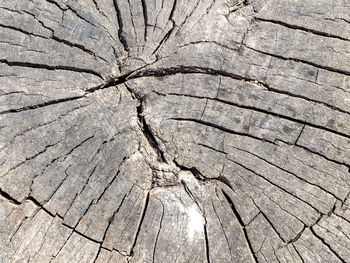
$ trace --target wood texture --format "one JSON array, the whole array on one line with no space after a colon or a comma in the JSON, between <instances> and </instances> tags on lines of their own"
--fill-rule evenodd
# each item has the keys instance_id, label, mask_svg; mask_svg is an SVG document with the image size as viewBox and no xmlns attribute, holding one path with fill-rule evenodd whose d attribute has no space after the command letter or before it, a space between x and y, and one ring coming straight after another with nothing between
<instances>
[{"instance_id":1,"label":"wood texture","mask_svg":"<svg viewBox=\"0 0 350 263\"><path fill-rule=\"evenodd\" d=\"M78 263L205 262L209 263L240 262L350 262L350 31L350 2L345 0L243 0L0 0L0 263Z\"/></svg>"}]
</instances>

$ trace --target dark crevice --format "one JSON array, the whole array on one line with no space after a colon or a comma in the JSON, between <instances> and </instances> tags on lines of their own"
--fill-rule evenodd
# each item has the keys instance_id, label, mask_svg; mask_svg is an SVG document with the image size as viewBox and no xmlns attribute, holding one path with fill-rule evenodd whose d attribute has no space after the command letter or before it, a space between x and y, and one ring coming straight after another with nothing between
<instances>
[{"instance_id":1,"label":"dark crevice","mask_svg":"<svg viewBox=\"0 0 350 263\"><path fill-rule=\"evenodd\" d=\"M350 111L347 111L331 104L321 101L319 101L303 95L297 94L283 90L281 90L265 85L265 86L269 91L290 96L291 97L302 99L308 102L311 102L322 105L332 110L338 111L342 113L349 114L350 114Z\"/></svg>"},{"instance_id":2,"label":"dark crevice","mask_svg":"<svg viewBox=\"0 0 350 263\"><path fill-rule=\"evenodd\" d=\"M56 253L52 255L51 256L51 257L50 261L47 263L51 263L52 261L56 259L56 258L60 253L67 243L68 241L71 237L74 232L72 231L61 246L60 247Z\"/></svg>"},{"instance_id":3,"label":"dark crevice","mask_svg":"<svg viewBox=\"0 0 350 263\"><path fill-rule=\"evenodd\" d=\"M68 9L66 10L69 10L73 12L77 17L89 24L94 27L98 27L96 25L89 21L81 15L74 9L69 5L68 4L66 5Z\"/></svg>"},{"instance_id":4,"label":"dark crevice","mask_svg":"<svg viewBox=\"0 0 350 263\"><path fill-rule=\"evenodd\" d=\"M160 77L178 74L184 74L201 73L216 76L224 76L232 78L239 80L250 81L256 81L253 79L249 78L238 75L221 70L217 70L212 68L201 67L195 66L177 66L175 67L161 68L154 70L151 69L147 70L139 71L134 74L133 74L132 78L141 77L150 77L148 76ZM263 83L260 84L264 85Z\"/></svg>"},{"instance_id":5,"label":"dark crevice","mask_svg":"<svg viewBox=\"0 0 350 263\"><path fill-rule=\"evenodd\" d=\"M48 149L53 147L57 145L63 141L64 140L60 140L58 141L57 141L52 144L46 145L43 150L40 151L31 156L25 157L26 158L22 161L13 166L9 169L8 169L6 173L1 176L5 176L19 167L23 165L27 162L33 160L39 156L40 155L45 153Z\"/></svg>"},{"instance_id":6,"label":"dark crevice","mask_svg":"<svg viewBox=\"0 0 350 263\"><path fill-rule=\"evenodd\" d=\"M333 214L335 214L335 211L337 207L337 202L335 202L332 208L327 214L328 218L329 217ZM322 215L314 224L314 225L318 223L322 217Z\"/></svg>"},{"instance_id":7,"label":"dark crevice","mask_svg":"<svg viewBox=\"0 0 350 263\"><path fill-rule=\"evenodd\" d=\"M156 249L159 237L160 231L162 227L162 224L164 216L164 205L160 199L158 199L162 205L162 213L160 221L159 226L156 237L155 244L153 249L152 262L154 263L155 261L155 259Z\"/></svg>"},{"instance_id":8,"label":"dark crevice","mask_svg":"<svg viewBox=\"0 0 350 263\"><path fill-rule=\"evenodd\" d=\"M49 225L45 230L45 232L43 236L43 241L39 243L41 243L39 249L38 247L34 254L28 261L29 263L30 259L36 259L38 254L40 253L41 255L42 251L42 248L46 245L45 240L47 240L47 236L49 233L51 228L54 223L54 220L52 219Z\"/></svg>"},{"instance_id":9,"label":"dark crevice","mask_svg":"<svg viewBox=\"0 0 350 263\"><path fill-rule=\"evenodd\" d=\"M127 82L129 75L131 79L146 76L165 76L180 73L184 74L191 73L201 73L213 75L221 75L241 80L254 81L251 79L212 69L196 67L179 67L177 68L161 69L157 70L140 72L131 77L130 73L109 81L103 85L88 89L87 92L92 92L112 86L121 84ZM143 98L139 98L134 92L130 92L141 102L137 109L137 114L143 132L149 143L158 154L160 162L167 162L164 154L160 147L154 134L143 116ZM20 66L34 68L40 68L52 70L67 70L92 74L97 76L103 78L100 74L91 70L80 69L66 66L53 66L21 62L9 62L6 60L0 60L1 63L5 63L11 66ZM229 204L242 229L253 258L258 263L256 255L255 255L242 219L235 207L232 200L224 190L221 190L225 198ZM290 120L308 125L350 138L349 135L343 134L324 127L311 124L285 116L273 113L254 107L238 105L233 103L228 103L234 106L250 109ZM0 114L10 113L14 113L79 99L85 96L76 96L76 97L54 100L39 104L1 112ZM257 18L257 20L278 24L294 29L297 29L328 37L349 41L340 37L302 27L294 26L281 22ZM248 134L238 133L218 125L199 120L179 118L173 118L173 120L186 121L191 121L216 128L231 133L254 138L260 140L264 140ZM126 40L123 35L123 25L120 11L116 0L114 0L114 5L117 12L117 17L119 26L118 35L121 43L123 44L125 51L129 52L129 48ZM102 242L97 241L77 231L73 228L65 224L62 224L81 236L101 245L94 261L96 261L102 248L102 243L105 238L107 231L117 212L125 199L125 195L117 211L113 214L105 231ZM146 197L144 206L132 248L130 254L132 255L145 216L149 201L149 191ZM170 36L176 26L173 20L173 16L176 5L176 0L174 0L174 4L170 14L169 20L173 22L173 26L163 38L156 49L153 54L157 51ZM182 170L191 172L197 180L207 180L195 167L188 168L174 161L177 167ZM311 62L293 59L293 60L331 71L347 75L350 75L348 72L316 65ZM207 261L210 262L209 247L209 243L206 224L204 224L205 250ZM16 205L22 204L0 189L0 195ZM53 38L58 41L80 48L94 56L93 52L80 45L71 43L67 41ZM51 216L55 216L41 205L34 197L31 196L26 199L31 201ZM146 42L147 30L147 12L145 0L142 1L145 23L145 33L144 37ZM312 233L319 239L343 262L345 262L328 244L311 229ZM223 176L212 178L220 181L232 189L230 182ZM294 242L300 237L305 229L305 225L303 229L290 243ZM255 50L255 51L286 60L290 58L285 58ZM53 3L61 8L56 2L47 0L48 2ZM247 6L247 0L243 0L242 4ZM160 229L158 229L156 244L157 242ZM154 246L153 260L154 262L155 248ZM160 225L162 221L164 213L164 206L163 212ZM302 132L301 132L296 141L297 142ZM220 101L219 99L214 99ZM227 103L226 101L221 101Z\"/></svg>"},{"instance_id":10,"label":"dark crevice","mask_svg":"<svg viewBox=\"0 0 350 263\"><path fill-rule=\"evenodd\" d=\"M69 152L64 154L64 156L60 156L52 160L49 164L45 166L45 170L42 171L40 175L35 176L32 180L30 187L30 194L29 194L30 196L32 192L32 188L36 177L38 176L42 176L45 172L47 168L48 167L53 164L56 160L60 160L58 161L63 162L71 153L91 139L95 137L95 135L91 135L72 148ZM71 164L65 169L64 174L65 174L64 178L62 178L60 182L57 186L55 190L51 193L49 197L46 198L44 202L46 203L47 202L53 197L63 184L65 181L69 176L68 172L67 174L68 169L73 165Z\"/></svg>"},{"instance_id":11,"label":"dark crevice","mask_svg":"<svg viewBox=\"0 0 350 263\"><path fill-rule=\"evenodd\" d=\"M108 231L110 227L113 222L116 215L119 211L123 204L126 198L129 194L133 188L133 185L130 190L124 195L118 207L111 217L109 218L107 227L106 228L104 232L97 256L96 256L95 260L97 259L100 252L102 248L105 249L110 250L104 247L103 248L103 243L106 237Z\"/></svg>"},{"instance_id":12,"label":"dark crevice","mask_svg":"<svg viewBox=\"0 0 350 263\"><path fill-rule=\"evenodd\" d=\"M77 192L75 196L73 199L70 203L66 211L63 216L64 218L66 215L69 211L73 205L76 200L76 199L85 189L90 182L90 180L92 176L96 170L98 166L98 164L96 164L91 170L91 172L90 172L86 181L84 185L78 194Z\"/></svg>"},{"instance_id":13,"label":"dark crevice","mask_svg":"<svg viewBox=\"0 0 350 263\"><path fill-rule=\"evenodd\" d=\"M98 258L101 252L102 248L101 243L98 250L98 251L92 263L96 263L96 261Z\"/></svg>"},{"instance_id":14,"label":"dark crevice","mask_svg":"<svg viewBox=\"0 0 350 263\"><path fill-rule=\"evenodd\" d=\"M303 31L308 33L312 33L312 34L324 37L332 38L340 40L349 42L350 40L330 33L324 32L317 30L309 28L302 26L290 24L282 21L267 19L259 17L255 17L255 20L269 23L276 24L286 27L290 29Z\"/></svg>"},{"instance_id":15,"label":"dark crevice","mask_svg":"<svg viewBox=\"0 0 350 263\"><path fill-rule=\"evenodd\" d=\"M221 190L225 198L228 202L234 214L242 228L246 227L245 226L245 225L240 215L234 205L233 202L227 193L222 189L223 190Z\"/></svg>"},{"instance_id":16,"label":"dark crevice","mask_svg":"<svg viewBox=\"0 0 350 263\"><path fill-rule=\"evenodd\" d=\"M272 245L272 248L274 256L276 259L278 263L282 263L279 259L276 253L276 251L274 247ZM263 254L262 251L261 254Z\"/></svg>"},{"instance_id":17,"label":"dark crevice","mask_svg":"<svg viewBox=\"0 0 350 263\"><path fill-rule=\"evenodd\" d=\"M240 190L246 194L257 208L260 210L260 213L265 219L269 224L274 231L283 242L288 242L283 236L282 237L279 231L277 231L277 230L273 224L262 210L259 205L255 202L253 197L245 190L241 189L239 185L237 183L236 185L238 188ZM290 215L297 220L302 223L297 217L281 207L277 202L272 199L271 198L271 197L267 195L263 192L262 194L265 196L273 203L277 206L283 211ZM248 182L239 174L237 174L242 180L251 185L253 185L252 184ZM249 224L251 223L253 219L248 223ZM296 234L298 234L294 232L295 231L292 231ZM257 186L259 189L261 188Z\"/></svg>"},{"instance_id":18,"label":"dark crevice","mask_svg":"<svg viewBox=\"0 0 350 263\"><path fill-rule=\"evenodd\" d=\"M264 254L260 251L259 252L264 259L265 262L269 262L266 258Z\"/></svg>"},{"instance_id":19,"label":"dark crevice","mask_svg":"<svg viewBox=\"0 0 350 263\"><path fill-rule=\"evenodd\" d=\"M0 6L0 9L3 9L14 13L18 13L18 14L22 15L22 13L20 11L11 9L4 6Z\"/></svg>"},{"instance_id":20,"label":"dark crevice","mask_svg":"<svg viewBox=\"0 0 350 263\"><path fill-rule=\"evenodd\" d=\"M153 56L160 48L167 39L168 39L175 28L176 24L173 18L174 14L177 4L177 0L174 0L171 12L170 12L168 20L172 22L172 28L165 34L163 38L159 43L155 50L152 53Z\"/></svg>"},{"instance_id":21,"label":"dark crevice","mask_svg":"<svg viewBox=\"0 0 350 263\"><path fill-rule=\"evenodd\" d=\"M41 209L45 212L52 217L53 217L57 216L62 219L62 218L57 215L55 215L48 210L36 199L32 196L30 196L25 199L28 200L32 202Z\"/></svg>"},{"instance_id":22,"label":"dark crevice","mask_svg":"<svg viewBox=\"0 0 350 263\"><path fill-rule=\"evenodd\" d=\"M118 24L119 28L118 31L118 35L119 39L123 46L125 51L129 53L129 48L126 40L123 34L123 23L120 8L119 10L118 0L113 0L114 7L117 15Z\"/></svg>"},{"instance_id":23,"label":"dark crevice","mask_svg":"<svg viewBox=\"0 0 350 263\"><path fill-rule=\"evenodd\" d=\"M205 250L207 262L208 263L212 262L210 260L209 240L208 237L206 222L204 225L204 229L205 245Z\"/></svg>"},{"instance_id":24,"label":"dark crevice","mask_svg":"<svg viewBox=\"0 0 350 263\"><path fill-rule=\"evenodd\" d=\"M200 181L206 180L207 178L202 175L199 170L195 167L193 167L189 168L184 166L180 164L175 160L173 160L174 164L181 170L183 171L187 171L191 172L196 179Z\"/></svg>"},{"instance_id":25,"label":"dark crevice","mask_svg":"<svg viewBox=\"0 0 350 263\"><path fill-rule=\"evenodd\" d=\"M174 1L173 4L171 11L169 15L169 16L168 20L171 21L173 20L174 13L176 9L177 4L177 0L172 0Z\"/></svg>"},{"instance_id":26,"label":"dark crevice","mask_svg":"<svg viewBox=\"0 0 350 263\"><path fill-rule=\"evenodd\" d=\"M65 102L70 101L76 100L85 97L83 96L74 96L76 97L72 97L61 99L53 100L37 104L20 108L7 110L0 112L0 115L11 113L16 113L29 110L35 109L43 107L57 104Z\"/></svg>"},{"instance_id":27,"label":"dark crevice","mask_svg":"<svg viewBox=\"0 0 350 263\"><path fill-rule=\"evenodd\" d=\"M292 244L294 248L294 249L299 257L301 259L302 263L306 263L305 262L299 251L297 249L294 244Z\"/></svg>"},{"instance_id":28,"label":"dark crevice","mask_svg":"<svg viewBox=\"0 0 350 263\"><path fill-rule=\"evenodd\" d=\"M84 207L84 211L82 215L81 215L79 219L74 225L74 226L70 226L68 225L68 223L64 223L62 224L64 224L73 229L76 229L85 216L87 215L91 207L93 207L95 204L95 199L92 199L88 205L87 207ZM72 224L73 225L73 223L70 223L69 224ZM71 208L70 206L69 210Z\"/></svg>"},{"instance_id":29,"label":"dark crevice","mask_svg":"<svg viewBox=\"0 0 350 263\"><path fill-rule=\"evenodd\" d=\"M267 141L273 143L275 142L271 141L268 141L270 140L260 138L247 133L237 132L227 128L223 127L219 125L208 122L201 120L194 119L188 118L170 118L167 120L172 120L188 122L194 122L200 124L218 129L224 132L226 132L232 134L248 137L258 140L263 141Z\"/></svg>"},{"instance_id":30,"label":"dark crevice","mask_svg":"<svg viewBox=\"0 0 350 263\"><path fill-rule=\"evenodd\" d=\"M88 207L77 223L76 223L74 227L71 226L64 222L62 222L62 225L72 230L72 234L73 232L75 233L82 237L100 245L101 247L103 242L104 241L99 241L92 238L77 230L76 229L80 222L87 213L88 212L90 207L94 204L94 200L92 200L89 205ZM60 219L64 220L63 218ZM43 210L46 211L48 210ZM58 216L57 214L56 216Z\"/></svg>"},{"instance_id":31,"label":"dark crevice","mask_svg":"<svg viewBox=\"0 0 350 263\"><path fill-rule=\"evenodd\" d=\"M294 144L297 146L313 154L320 156L322 158L326 159L326 160L342 166L344 166L348 168L349 168L348 172L350 173L350 165L344 162L341 162L330 158L324 155L323 154L311 149L297 143L298 144Z\"/></svg>"},{"instance_id":32,"label":"dark crevice","mask_svg":"<svg viewBox=\"0 0 350 263\"><path fill-rule=\"evenodd\" d=\"M32 68L36 68L50 70L63 70L77 72L82 73L86 73L94 75L100 78L101 79L103 79L102 75L99 73L95 71L88 69L78 68L70 66L56 65L55 66L51 65L41 64L28 62L10 61L9 61L5 59L0 59L0 63L3 63L8 65L9 66L14 66Z\"/></svg>"},{"instance_id":33,"label":"dark crevice","mask_svg":"<svg viewBox=\"0 0 350 263\"><path fill-rule=\"evenodd\" d=\"M341 262L346 263L346 261L331 247L325 240L325 239L316 234L314 230L312 229L314 228L310 228L310 230L314 236L322 242L322 244L323 244L338 258Z\"/></svg>"},{"instance_id":34,"label":"dark crevice","mask_svg":"<svg viewBox=\"0 0 350 263\"><path fill-rule=\"evenodd\" d=\"M201 146L214 151L219 153L222 154L226 155L227 153L221 150L219 150L211 146L209 146L205 144L201 143L197 143L197 145Z\"/></svg>"},{"instance_id":35,"label":"dark crevice","mask_svg":"<svg viewBox=\"0 0 350 263\"><path fill-rule=\"evenodd\" d=\"M8 200L10 202L16 205L20 205L22 203L18 201L9 194L5 192L0 188L0 195L4 198Z\"/></svg>"},{"instance_id":36,"label":"dark crevice","mask_svg":"<svg viewBox=\"0 0 350 263\"><path fill-rule=\"evenodd\" d=\"M248 0L240 0L237 2L232 6L229 6L229 13L233 13L240 9L241 8L249 5Z\"/></svg>"},{"instance_id":37,"label":"dark crevice","mask_svg":"<svg viewBox=\"0 0 350 263\"><path fill-rule=\"evenodd\" d=\"M64 44L71 47L75 47L95 57L95 53L82 45L75 43L71 43L70 41L56 37L54 34L54 30L44 25L44 23L36 18L35 15L30 13L31 12L23 11L26 13L34 17L34 19L40 23L43 27L51 31L52 33L51 39ZM40 37L45 39L49 39L49 38L30 32L23 30L23 29L12 26L4 25L0 24L0 27L11 29L22 33L27 35L32 36ZM108 62L106 60L98 56L98 57L106 62Z\"/></svg>"},{"instance_id":38,"label":"dark crevice","mask_svg":"<svg viewBox=\"0 0 350 263\"><path fill-rule=\"evenodd\" d=\"M286 239L282 237L279 231L278 232L276 228L264 212L262 212L259 208L260 212L260 213L268 223L270 225L273 230L284 243L288 243L288 241L284 240ZM256 206L258 207L257 204Z\"/></svg>"},{"instance_id":39,"label":"dark crevice","mask_svg":"<svg viewBox=\"0 0 350 263\"><path fill-rule=\"evenodd\" d=\"M150 128L146 122L145 118L141 115L142 111L141 109L142 107L141 105L137 107L138 117L140 122L142 126L142 130L149 143L156 152L159 158L159 161L162 162L167 163L166 159L163 152L160 148L154 135Z\"/></svg>"},{"instance_id":40,"label":"dark crevice","mask_svg":"<svg viewBox=\"0 0 350 263\"><path fill-rule=\"evenodd\" d=\"M296 174L281 167L258 155L243 149L232 146L234 148L240 151L245 152L259 159L276 168L282 171L292 175L302 181L313 186L318 188L328 194L332 196L337 200L341 202L343 202L341 199L331 192L323 187L311 182Z\"/></svg>"},{"instance_id":41,"label":"dark crevice","mask_svg":"<svg viewBox=\"0 0 350 263\"><path fill-rule=\"evenodd\" d=\"M86 239L93 242L101 245L102 243L78 231L74 228L70 226L65 223L62 223L63 226L68 227L66 228L73 230L71 231Z\"/></svg>"},{"instance_id":42,"label":"dark crevice","mask_svg":"<svg viewBox=\"0 0 350 263\"><path fill-rule=\"evenodd\" d=\"M150 70L138 71L134 73L131 73L129 79L154 76L155 77L161 77L173 75L178 74L191 74L198 73L216 76L221 76L228 77L234 79L248 82L260 85L270 91L278 94L282 94L312 102L322 105L326 107L346 114L350 114L350 112L341 109L333 105L324 102L318 101L308 97L301 95L296 94L286 91L276 89L269 86L262 81L258 81L254 79L244 76L239 75L225 71L221 70L217 70L212 68L199 67L195 66L178 66L176 67L162 68L155 70ZM189 96L198 97L192 95L178 94L178 95ZM285 60L293 60L291 59L286 59L282 58ZM253 50L259 52L261 51ZM213 97L209 99L214 99ZM222 101L229 102L224 100ZM252 48L246 47L250 49ZM173 95L177 95L176 93Z\"/></svg>"},{"instance_id":43,"label":"dark crevice","mask_svg":"<svg viewBox=\"0 0 350 263\"><path fill-rule=\"evenodd\" d=\"M324 214L311 204L304 200L296 194L295 193L289 192L281 186L271 180L271 179L264 176L258 173L251 169L240 163L235 161L236 160L228 159L232 162L240 166L244 169L261 178L268 183L274 186L280 190L288 195L289 195L302 202L309 206L313 209L318 213L322 215L323 214ZM300 219L298 217L298 215L291 215L294 217L303 223L305 223ZM280 208L283 210L285 209Z\"/></svg>"},{"instance_id":44,"label":"dark crevice","mask_svg":"<svg viewBox=\"0 0 350 263\"><path fill-rule=\"evenodd\" d=\"M230 51L237 51L238 49L234 47L230 47L222 43L220 43L214 40L200 40L198 41L194 41L188 42L185 44L180 46L179 48L183 48L192 45L209 44L213 44L229 50ZM238 46L241 44L232 40L230 43Z\"/></svg>"},{"instance_id":45,"label":"dark crevice","mask_svg":"<svg viewBox=\"0 0 350 263\"><path fill-rule=\"evenodd\" d=\"M36 18L35 15L30 13L26 11L23 11L28 14L29 14L34 17L34 19L40 23L43 27L51 31L52 33L51 39L52 39L60 43L62 43L68 46L77 48L90 55L95 57L96 58L97 57L108 63L105 59L99 56L96 56L94 52L88 49L82 45L75 43L71 43L70 41L56 37L54 34L54 30L44 25L44 23ZM11 29L25 34L30 36L34 36L39 37L46 39L50 39L49 38L30 32L23 30L23 29L11 26L5 25L0 24L0 27Z\"/></svg>"},{"instance_id":46,"label":"dark crevice","mask_svg":"<svg viewBox=\"0 0 350 263\"><path fill-rule=\"evenodd\" d=\"M176 26L175 22L172 20L173 25L171 29L165 34L163 38L159 43L155 50L152 53L152 55L156 54L163 44L167 41L174 30Z\"/></svg>"},{"instance_id":47,"label":"dark crevice","mask_svg":"<svg viewBox=\"0 0 350 263\"><path fill-rule=\"evenodd\" d=\"M303 229L292 239L287 242L286 244L292 244L298 240L302 235L307 227L308 226L304 225ZM322 217L324 215L321 215L316 221L313 225L317 223Z\"/></svg>"},{"instance_id":48,"label":"dark crevice","mask_svg":"<svg viewBox=\"0 0 350 263\"><path fill-rule=\"evenodd\" d=\"M242 230L248 246L252 256L254 258L255 262L258 262L258 260L255 254L251 243L249 239L247 231L245 227L245 225L240 215L235 207L233 202L227 193L222 189L221 190L223 195L229 204L234 214L240 225Z\"/></svg>"},{"instance_id":49,"label":"dark crevice","mask_svg":"<svg viewBox=\"0 0 350 263\"><path fill-rule=\"evenodd\" d=\"M215 70L210 68L196 67L183 67L178 67L168 68L153 70L147 70L135 72L131 72L114 79L112 79L105 84L88 90L89 92L94 90L106 88L113 85L117 85L125 82L129 80L144 77L151 77L149 76L159 77L172 75L179 74L188 74L199 73L217 76L223 76L239 80L250 82L255 82L255 80L250 78L245 77L227 72L219 70ZM247 109L256 111L267 114L272 115L276 117L286 119L290 121L296 122L305 126L306 125L333 133L346 138L350 138L349 135L329 128L314 124L308 122L300 119L296 119L292 117L285 115L280 114L261 109L253 106L247 106L231 102L223 99L204 97L180 94L173 93L168 95L179 95L200 98L204 98L220 102L234 106ZM298 98L305 100L314 102L325 106L331 109L347 114L349 114L349 112L340 109L328 104L310 99L304 96L295 95L288 92L283 92L272 88L261 82L257 82L261 85L270 91Z\"/></svg>"},{"instance_id":50,"label":"dark crevice","mask_svg":"<svg viewBox=\"0 0 350 263\"><path fill-rule=\"evenodd\" d=\"M144 23L145 24L144 27L145 27L144 32L144 40L145 44L147 40L147 36L148 20L147 9L146 0L141 0L142 7L143 11Z\"/></svg>"},{"instance_id":51,"label":"dark crevice","mask_svg":"<svg viewBox=\"0 0 350 263\"><path fill-rule=\"evenodd\" d=\"M159 163L160 162L167 163L167 161L163 152L160 147L154 134L149 126L146 121L144 116L143 115L143 108L144 98L146 97L140 98L139 99L139 95L134 92L130 89L128 87L129 92L140 102L139 106L137 106L137 115L140 125L140 127L143 133L149 144L154 150L157 154Z\"/></svg>"},{"instance_id":52,"label":"dark crevice","mask_svg":"<svg viewBox=\"0 0 350 263\"><path fill-rule=\"evenodd\" d=\"M28 216L24 216L20 221L20 222L13 233L11 235L9 239L9 243L11 243L13 239L21 228L24 222L29 218Z\"/></svg>"},{"instance_id":53,"label":"dark crevice","mask_svg":"<svg viewBox=\"0 0 350 263\"><path fill-rule=\"evenodd\" d=\"M46 37L36 34L35 33L26 31L20 28L19 28L12 26L0 24L0 27L9 29L20 32L29 36L34 36L43 38L47 39Z\"/></svg>"},{"instance_id":54,"label":"dark crevice","mask_svg":"<svg viewBox=\"0 0 350 263\"><path fill-rule=\"evenodd\" d=\"M141 216L137 229L136 233L135 234L134 240L130 250L129 256L133 256L134 252L133 250L134 250L136 244L141 228L143 222L145 217L149 202L149 199L150 191L148 191L146 197L144 205Z\"/></svg>"},{"instance_id":55,"label":"dark crevice","mask_svg":"<svg viewBox=\"0 0 350 263\"><path fill-rule=\"evenodd\" d=\"M305 128L306 126L306 125L305 123L299 134L294 143L294 145L296 145Z\"/></svg>"},{"instance_id":56,"label":"dark crevice","mask_svg":"<svg viewBox=\"0 0 350 263\"><path fill-rule=\"evenodd\" d=\"M131 71L130 73L124 74L118 77L109 79L109 80L104 83L104 84L93 87L86 90L87 93L92 93L96 91L101 89L105 89L110 87L119 85L125 83L128 79L128 78L132 73Z\"/></svg>"},{"instance_id":57,"label":"dark crevice","mask_svg":"<svg viewBox=\"0 0 350 263\"><path fill-rule=\"evenodd\" d=\"M196 5L194 7L190 12L185 18L183 22L177 27L181 28L185 27L184 26L187 22L190 17L192 17L192 16L197 9L199 5L202 1L198 0L196 1Z\"/></svg>"},{"instance_id":58,"label":"dark crevice","mask_svg":"<svg viewBox=\"0 0 350 263\"><path fill-rule=\"evenodd\" d=\"M231 183L230 182L225 176L221 175L217 177L212 179L213 180L217 180L221 182L227 186L233 191L234 191Z\"/></svg>"},{"instance_id":59,"label":"dark crevice","mask_svg":"<svg viewBox=\"0 0 350 263\"><path fill-rule=\"evenodd\" d=\"M317 68L326 70L327 71L338 73L343 75L350 76L350 72L345 70L333 68L328 66L322 65L309 61L301 59L295 58L286 57L279 55L256 49L245 45L244 43L243 46L249 49L254 51L265 55L270 56L286 61L291 61L303 63Z\"/></svg>"},{"instance_id":60,"label":"dark crevice","mask_svg":"<svg viewBox=\"0 0 350 263\"><path fill-rule=\"evenodd\" d=\"M53 0L45 0L45 1L54 5L60 9L61 11L65 11L68 9L66 9L59 5L60 4Z\"/></svg>"},{"instance_id":61,"label":"dark crevice","mask_svg":"<svg viewBox=\"0 0 350 263\"><path fill-rule=\"evenodd\" d=\"M97 11L99 11L99 13L108 19L108 18L100 9L96 0L92 0L94 4Z\"/></svg>"},{"instance_id":62,"label":"dark crevice","mask_svg":"<svg viewBox=\"0 0 350 263\"><path fill-rule=\"evenodd\" d=\"M322 105L326 107L346 114L350 114L350 112L330 104L310 98L299 94L295 94L290 92L277 89L269 86L262 81L258 81L254 79L248 77L235 74L226 71L209 68L193 66L176 66L178 67L162 68L155 70L150 70L138 71L134 73L130 74L129 80L130 79L142 77L151 77L149 76L159 77L168 76L178 74L191 74L198 73L216 76L222 76L232 78L232 79L244 81L260 85L265 88L269 91L279 94L287 95L291 97L305 100L308 102L313 102ZM177 94L180 95L186 96L201 97L199 96L181 94ZM221 100L227 102L229 101ZM176 95L176 93L173 94Z\"/></svg>"},{"instance_id":63,"label":"dark crevice","mask_svg":"<svg viewBox=\"0 0 350 263\"><path fill-rule=\"evenodd\" d=\"M82 45L75 43L71 43L70 41L63 39L57 37L53 35L52 38L52 39L56 41L64 44L68 46L77 48L81 50L90 55L95 57L96 56L94 52L88 49ZM106 62L107 62L106 60L98 56L97 56Z\"/></svg>"},{"instance_id":64,"label":"dark crevice","mask_svg":"<svg viewBox=\"0 0 350 263\"><path fill-rule=\"evenodd\" d=\"M299 119L291 117L290 116L266 110L253 106L249 106L232 102L224 99L215 98L199 96L182 94L174 93L171 93L167 94L160 94L163 95L169 95L189 97L197 98L220 102L229 105L249 110L251 110L269 115L297 123L302 124L303 126L294 144L296 144L304 129L306 125L315 128L333 133L346 138L350 139L350 135L322 126L302 120L301 118ZM334 110L336 110L349 115L349 112L344 111L339 109L332 108ZM267 88L273 92L279 93L272 89ZM324 105L324 103L318 102L315 103L323 104ZM306 99L306 98L297 97L303 99L307 100ZM331 108L329 105L325 105L326 106L330 108ZM285 94L288 95L290 94Z\"/></svg>"},{"instance_id":65,"label":"dark crevice","mask_svg":"<svg viewBox=\"0 0 350 263\"><path fill-rule=\"evenodd\" d=\"M48 30L53 34L54 32L55 31L51 28L47 26L42 22L44 21L39 20L36 16L36 15L28 11L25 10L21 11L31 16L44 28Z\"/></svg>"},{"instance_id":66,"label":"dark crevice","mask_svg":"<svg viewBox=\"0 0 350 263\"><path fill-rule=\"evenodd\" d=\"M211 205L212 203L212 207L217 218L220 224L221 229L228 247L230 253L230 257L231 263L233 259L232 260L232 255L231 246L225 231L224 228L223 224L220 217L219 216L217 212L214 204L212 200ZM219 198L218 194L217 197Z\"/></svg>"},{"instance_id":67,"label":"dark crevice","mask_svg":"<svg viewBox=\"0 0 350 263\"><path fill-rule=\"evenodd\" d=\"M98 204L101 199L106 192L116 179L120 173L120 165L121 165L120 163L118 171L115 174L112 179L103 190L99 197L97 199L95 203ZM122 162L126 159L125 156Z\"/></svg>"},{"instance_id":68,"label":"dark crevice","mask_svg":"<svg viewBox=\"0 0 350 263\"><path fill-rule=\"evenodd\" d=\"M65 169L64 173L64 177L63 177L60 182L55 189L50 195L50 196L46 198L44 202L46 203L47 202L54 196L63 184L65 181L69 176L67 172L67 170L72 166L70 165ZM38 176L43 176L46 170L46 168L53 164L56 160L60 159L62 157L58 157L53 160L46 166L45 165L45 170L44 170L39 174L33 177L29 188L30 189L29 196L32 194L33 190L33 186L35 181Z\"/></svg>"},{"instance_id":69,"label":"dark crevice","mask_svg":"<svg viewBox=\"0 0 350 263\"><path fill-rule=\"evenodd\" d=\"M260 210L258 213L254 215L254 217L249 220L245 225L245 227L249 226L258 216L262 214L262 213ZM258 207L257 205L256 207Z\"/></svg>"}]
</instances>

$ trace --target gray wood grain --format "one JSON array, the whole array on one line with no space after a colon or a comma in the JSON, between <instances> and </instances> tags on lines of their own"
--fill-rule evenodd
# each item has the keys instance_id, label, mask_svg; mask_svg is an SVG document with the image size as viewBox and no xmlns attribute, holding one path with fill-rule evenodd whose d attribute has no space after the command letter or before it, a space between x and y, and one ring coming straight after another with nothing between
<instances>
[{"instance_id":1,"label":"gray wood grain","mask_svg":"<svg viewBox=\"0 0 350 263\"><path fill-rule=\"evenodd\" d=\"M206 262L210 263L239 262L350 262L350 108L350 4L346 1L242 0L76 0L1 0L0 5L0 263L7 263L87 263Z\"/></svg>"}]
</instances>

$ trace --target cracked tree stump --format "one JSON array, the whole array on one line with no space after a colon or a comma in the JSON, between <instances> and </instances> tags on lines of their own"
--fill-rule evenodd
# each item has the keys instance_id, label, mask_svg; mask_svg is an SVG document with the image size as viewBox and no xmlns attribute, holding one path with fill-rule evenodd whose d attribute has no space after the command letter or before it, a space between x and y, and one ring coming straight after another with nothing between
<instances>
[{"instance_id":1,"label":"cracked tree stump","mask_svg":"<svg viewBox=\"0 0 350 263\"><path fill-rule=\"evenodd\" d=\"M0 0L0 263L66 263L217 262L350 262L350 50L350 2L345 0L243 0Z\"/></svg>"}]
</instances>

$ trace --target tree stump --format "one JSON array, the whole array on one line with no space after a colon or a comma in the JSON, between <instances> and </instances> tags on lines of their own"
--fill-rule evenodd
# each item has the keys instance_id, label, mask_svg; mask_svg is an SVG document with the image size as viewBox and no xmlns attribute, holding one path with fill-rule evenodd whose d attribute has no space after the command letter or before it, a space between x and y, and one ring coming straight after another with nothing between
<instances>
[{"instance_id":1,"label":"tree stump","mask_svg":"<svg viewBox=\"0 0 350 263\"><path fill-rule=\"evenodd\" d=\"M0 263L77 263L206 262L210 263L239 262L350 262L350 87L350 2L345 0L190 0L0 0Z\"/></svg>"}]
</instances>

